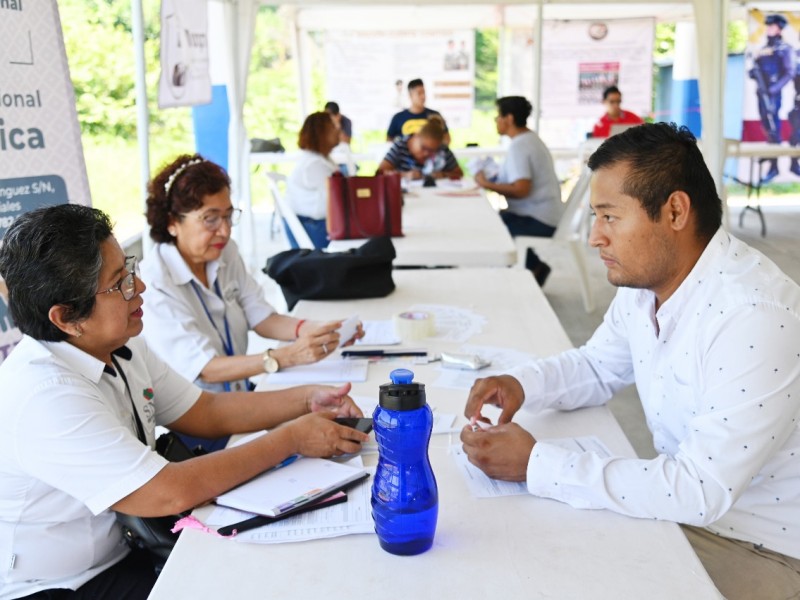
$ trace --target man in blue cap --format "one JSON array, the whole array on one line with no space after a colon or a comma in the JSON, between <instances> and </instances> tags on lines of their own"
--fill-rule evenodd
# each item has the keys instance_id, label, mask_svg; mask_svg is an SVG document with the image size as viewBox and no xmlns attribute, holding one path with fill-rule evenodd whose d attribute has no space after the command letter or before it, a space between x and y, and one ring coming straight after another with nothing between
<instances>
[{"instance_id":1,"label":"man in blue cap","mask_svg":"<svg viewBox=\"0 0 800 600\"><path fill-rule=\"evenodd\" d=\"M783 40L782 31L788 22L782 14L771 14L766 16L764 23L767 29L767 43L757 54L754 60L754 65L748 74L756 81L759 112L763 129L769 143L781 144L781 122L778 114L781 107L781 90L794 75L794 59L792 47ZM769 170L762 178L762 184L770 181L778 175L777 159L772 158Z\"/></svg>"}]
</instances>

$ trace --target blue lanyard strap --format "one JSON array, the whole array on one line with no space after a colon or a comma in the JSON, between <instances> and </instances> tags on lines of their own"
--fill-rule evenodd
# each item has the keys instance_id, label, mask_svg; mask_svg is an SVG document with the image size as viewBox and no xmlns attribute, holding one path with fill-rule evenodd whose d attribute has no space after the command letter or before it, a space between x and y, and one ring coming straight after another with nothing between
<instances>
[{"instance_id":1,"label":"blue lanyard strap","mask_svg":"<svg viewBox=\"0 0 800 600\"><path fill-rule=\"evenodd\" d=\"M206 304L203 299L201 291L194 280L190 282L210 322L219 336L225 352L228 357L234 355L228 321L226 315L225 307L223 309L223 319L225 334L225 338L220 332ZM214 285L215 291L218 297L224 302L219 286L218 280L215 280ZM224 386L225 391L230 391L230 383L225 381Z\"/></svg>"}]
</instances>

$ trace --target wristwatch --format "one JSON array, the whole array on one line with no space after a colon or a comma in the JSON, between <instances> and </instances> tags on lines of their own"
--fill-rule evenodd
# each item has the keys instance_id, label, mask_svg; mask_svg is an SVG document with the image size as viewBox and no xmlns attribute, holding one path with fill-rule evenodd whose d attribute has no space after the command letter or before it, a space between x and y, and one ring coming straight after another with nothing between
<instances>
[{"instance_id":1,"label":"wristwatch","mask_svg":"<svg viewBox=\"0 0 800 600\"><path fill-rule=\"evenodd\" d=\"M275 357L271 356L272 349L267 349L262 356L264 371L269 374L275 373L279 371L280 365Z\"/></svg>"}]
</instances>

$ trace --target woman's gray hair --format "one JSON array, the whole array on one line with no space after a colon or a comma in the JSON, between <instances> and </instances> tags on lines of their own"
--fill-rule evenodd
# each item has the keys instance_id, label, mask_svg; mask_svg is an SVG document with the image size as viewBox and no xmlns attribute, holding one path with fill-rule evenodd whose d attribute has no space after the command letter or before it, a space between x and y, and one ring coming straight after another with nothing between
<instances>
[{"instance_id":1,"label":"woman's gray hair","mask_svg":"<svg viewBox=\"0 0 800 600\"><path fill-rule=\"evenodd\" d=\"M67 339L67 334L54 325L49 318L50 307L57 305L65 307L65 319L70 322L77 322L88 318L94 309L99 276L103 263L100 245L113 235L111 222L108 216L98 209L74 204L63 204L36 209L22 215L13 223L4 236L0 250L0 275L5 279L8 290L9 310L16 325L24 333L41 341L62 341Z\"/></svg>"}]
</instances>

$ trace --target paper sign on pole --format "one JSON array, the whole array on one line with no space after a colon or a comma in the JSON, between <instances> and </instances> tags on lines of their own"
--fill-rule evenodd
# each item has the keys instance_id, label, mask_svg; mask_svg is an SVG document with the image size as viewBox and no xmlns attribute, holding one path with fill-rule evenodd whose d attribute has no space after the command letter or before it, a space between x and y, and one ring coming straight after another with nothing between
<instances>
[{"instance_id":1,"label":"paper sign on pole","mask_svg":"<svg viewBox=\"0 0 800 600\"><path fill-rule=\"evenodd\" d=\"M472 30L446 31L385 32L354 31L350 32L327 32L325 39L325 53L328 88L328 99L338 102L343 113L353 119L353 127L361 130L378 129L386 130L393 114L408 107L409 99L407 85L409 81L419 78L423 80L426 92L426 106L440 112L450 128L469 127L474 103L474 79L475 35Z\"/></svg>"},{"instance_id":2,"label":"paper sign on pole","mask_svg":"<svg viewBox=\"0 0 800 600\"><path fill-rule=\"evenodd\" d=\"M208 31L208 13L205 2L194 0L163 0L161 6L161 54L161 74L159 86L159 107L163 108L211 103L212 91L209 70Z\"/></svg>"},{"instance_id":3,"label":"paper sign on pole","mask_svg":"<svg viewBox=\"0 0 800 600\"><path fill-rule=\"evenodd\" d=\"M38 207L68 202L89 205L91 201L75 105L74 92L70 77L56 0L1 0L0 5L0 100L0 239L19 215ZM8 315L5 285L0 281L0 363L22 336Z\"/></svg>"}]
</instances>

